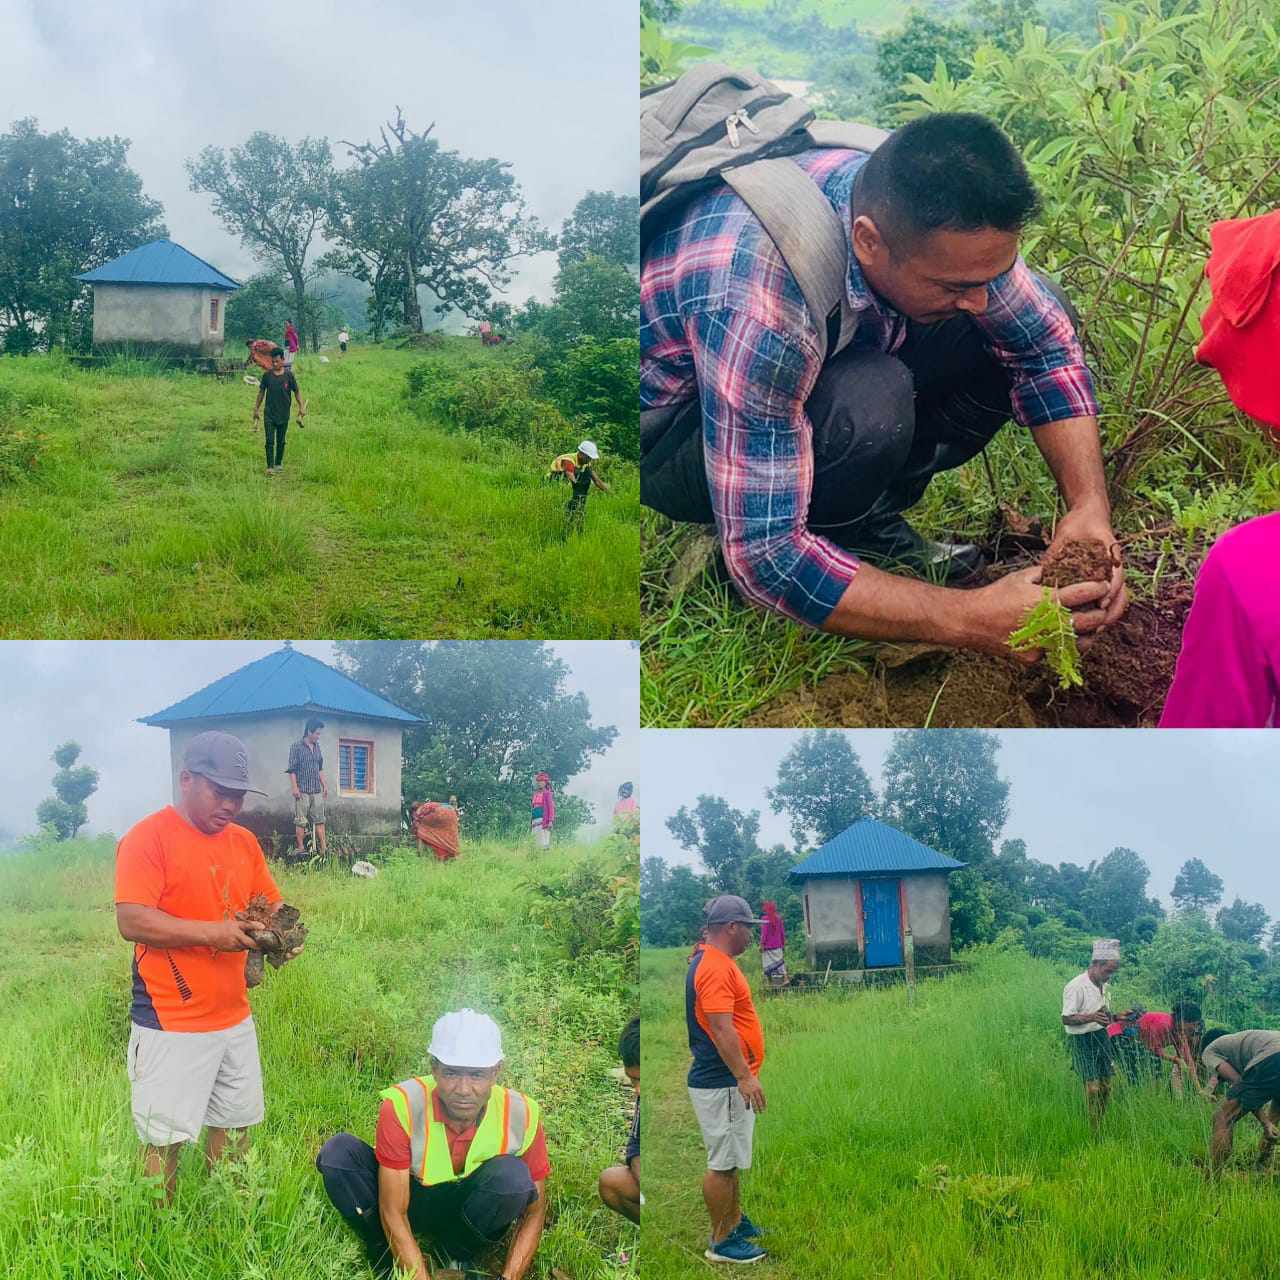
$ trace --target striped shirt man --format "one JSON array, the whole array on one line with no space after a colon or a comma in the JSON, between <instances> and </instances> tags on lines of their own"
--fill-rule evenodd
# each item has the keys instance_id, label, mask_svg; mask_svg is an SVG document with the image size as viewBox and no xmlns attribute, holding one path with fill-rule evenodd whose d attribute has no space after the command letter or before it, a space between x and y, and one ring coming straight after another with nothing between
<instances>
[{"instance_id":1,"label":"striped shirt man","mask_svg":"<svg viewBox=\"0 0 1280 1280\"><path fill-rule=\"evenodd\" d=\"M641 408L655 408L700 398L708 483L726 565L745 598L814 626L822 625L846 591L859 567L858 558L806 528L813 479L813 450L805 403L819 373L818 335L794 278L767 233L738 196L721 186L698 198L652 243L641 270ZM991 352L1009 373L1014 417L1026 428L1098 413L1094 385L1065 309L1018 258L1011 270L990 282L986 312L973 316ZM847 296L859 319L852 346L894 353L906 337L906 320L871 291L851 253ZM867 158L863 152L821 148L795 157L819 186L845 225L851 226L854 177Z\"/></svg>"}]
</instances>

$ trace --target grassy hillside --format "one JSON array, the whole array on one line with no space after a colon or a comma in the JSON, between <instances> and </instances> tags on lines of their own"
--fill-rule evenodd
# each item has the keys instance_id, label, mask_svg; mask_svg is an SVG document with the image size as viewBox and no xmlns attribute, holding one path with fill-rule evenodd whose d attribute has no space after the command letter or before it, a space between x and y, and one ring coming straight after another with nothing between
<instances>
[{"instance_id":1,"label":"grassy hillside","mask_svg":"<svg viewBox=\"0 0 1280 1280\"><path fill-rule=\"evenodd\" d=\"M1211 1111L1207 1102L1176 1102L1160 1086L1119 1087L1099 1139L1090 1138L1079 1081L1070 1068L1057 1022L1066 970L1016 953L987 953L962 975L919 985L913 1001L902 987L759 1000L767 1052L761 1078L769 1104L757 1123L755 1167L743 1177L744 1205L770 1233L762 1243L773 1255L761 1272L776 1280L826 1280L866 1274L913 1280L1086 1280L1095 1276L1157 1278L1268 1274L1280 1243L1280 1181L1234 1171L1215 1186L1202 1171ZM687 1096L682 950L645 950L641 966L641 1011L644 1027L646 1160L645 1277L670 1280L701 1274L707 1222L699 1191L705 1158ZM1256 1152L1259 1128L1247 1119L1236 1136L1239 1165ZM760 956L753 948L741 961L758 989ZM1119 1004L1140 997L1120 977L1115 986Z\"/></svg>"},{"instance_id":2,"label":"grassy hillside","mask_svg":"<svg viewBox=\"0 0 1280 1280\"><path fill-rule=\"evenodd\" d=\"M607 462L603 473L613 492L591 495L584 532L566 538L563 515L567 492L540 481L551 458L514 441L478 437L413 414L403 396L406 371L422 354L357 346L345 359L301 357L297 377L310 410L305 428L290 425L282 475L266 476L262 429L252 429L253 386L189 374L157 374L145 366L88 372L48 356L0 362L0 635L51 638L206 637L295 634L341 637L614 637L634 635L637 627L638 479L633 468ZM453 366L508 358L459 337L431 357ZM7 465L19 434L42 436L35 466Z\"/></svg>"},{"instance_id":3,"label":"grassy hillside","mask_svg":"<svg viewBox=\"0 0 1280 1280\"><path fill-rule=\"evenodd\" d=\"M313 1161L322 1142L343 1129L372 1142L379 1090L423 1068L430 1024L441 1012L466 1004L493 1012L504 1028L507 1080L541 1101L552 1163L549 1226L532 1275L544 1280L556 1265L575 1280L619 1280L637 1275L634 1262L618 1262L619 1250L634 1255L637 1233L595 1199L597 1172L617 1160L627 1133L629 1096L611 1075L619 1030L633 1011L622 967L609 956L574 965L559 957L530 914L532 898L519 882L532 874L563 872L589 852L573 847L532 858L527 849L472 845L451 865L400 854L371 882L342 873L275 870L283 894L301 908L311 932L304 954L251 993L263 1060L267 1111L246 1164L207 1177L193 1148L184 1153L173 1211L156 1212L139 1177L126 1074L130 948L116 933L112 906L113 842L99 837L0 858L0 926L7 941L0 974L0 1269L7 1280L46 1280L50 1277L240 1280L261 1276L354 1280L369 1274L352 1239L326 1201Z\"/></svg>"}]
</instances>

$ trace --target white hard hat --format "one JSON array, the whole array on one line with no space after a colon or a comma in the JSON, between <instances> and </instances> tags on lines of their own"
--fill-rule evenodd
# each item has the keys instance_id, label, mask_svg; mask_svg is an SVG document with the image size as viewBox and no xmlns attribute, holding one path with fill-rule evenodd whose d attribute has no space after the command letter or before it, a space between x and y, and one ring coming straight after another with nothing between
<instances>
[{"instance_id":1,"label":"white hard hat","mask_svg":"<svg viewBox=\"0 0 1280 1280\"><path fill-rule=\"evenodd\" d=\"M598 449L595 443L589 440L583 440L578 447L578 451L591 459L598 459L599 455Z\"/></svg>"},{"instance_id":2,"label":"white hard hat","mask_svg":"<svg viewBox=\"0 0 1280 1280\"><path fill-rule=\"evenodd\" d=\"M434 1024L428 1053L442 1063L453 1067L488 1068L497 1065L503 1058L500 1028L490 1016L470 1009L462 1009L442 1015Z\"/></svg>"}]
</instances>

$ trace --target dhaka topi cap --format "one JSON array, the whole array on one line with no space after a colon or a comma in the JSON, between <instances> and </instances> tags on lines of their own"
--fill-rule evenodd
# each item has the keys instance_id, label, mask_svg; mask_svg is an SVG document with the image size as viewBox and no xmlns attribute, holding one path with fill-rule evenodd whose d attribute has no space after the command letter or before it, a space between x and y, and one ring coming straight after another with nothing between
<instances>
[{"instance_id":1,"label":"dhaka topi cap","mask_svg":"<svg viewBox=\"0 0 1280 1280\"><path fill-rule=\"evenodd\" d=\"M1094 942L1092 952L1092 960L1096 962L1101 961L1119 961L1121 957L1121 942L1117 939L1099 939Z\"/></svg>"}]
</instances>

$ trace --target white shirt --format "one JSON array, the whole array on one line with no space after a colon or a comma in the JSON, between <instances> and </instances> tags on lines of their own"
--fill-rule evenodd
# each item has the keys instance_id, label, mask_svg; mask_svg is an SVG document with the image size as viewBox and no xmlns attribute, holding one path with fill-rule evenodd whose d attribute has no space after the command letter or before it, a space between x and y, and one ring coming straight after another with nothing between
<instances>
[{"instance_id":1,"label":"white shirt","mask_svg":"<svg viewBox=\"0 0 1280 1280\"><path fill-rule=\"evenodd\" d=\"M1080 974L1064 986L1062 1016L1095 1012L1107 1006L1109 1001L1109 983L1105 983L1101 989L1096 986L1087 971ZM1075 1025L1066 1025L1063 1029L1070 1035L1079 1035L1106 1029L1097 1022Z\"/></svg>"},{"instance_id":2,"label":"white shirt","mask_svg":"<svg viewBox=\"0 0 1280 1280\"><path fill-rule=\"evenodd\" d=\"M348 333L344 330L339 333L338 338L339 342L345 342L349 341L349 337Z\"/></svg>"}]
</instances>

